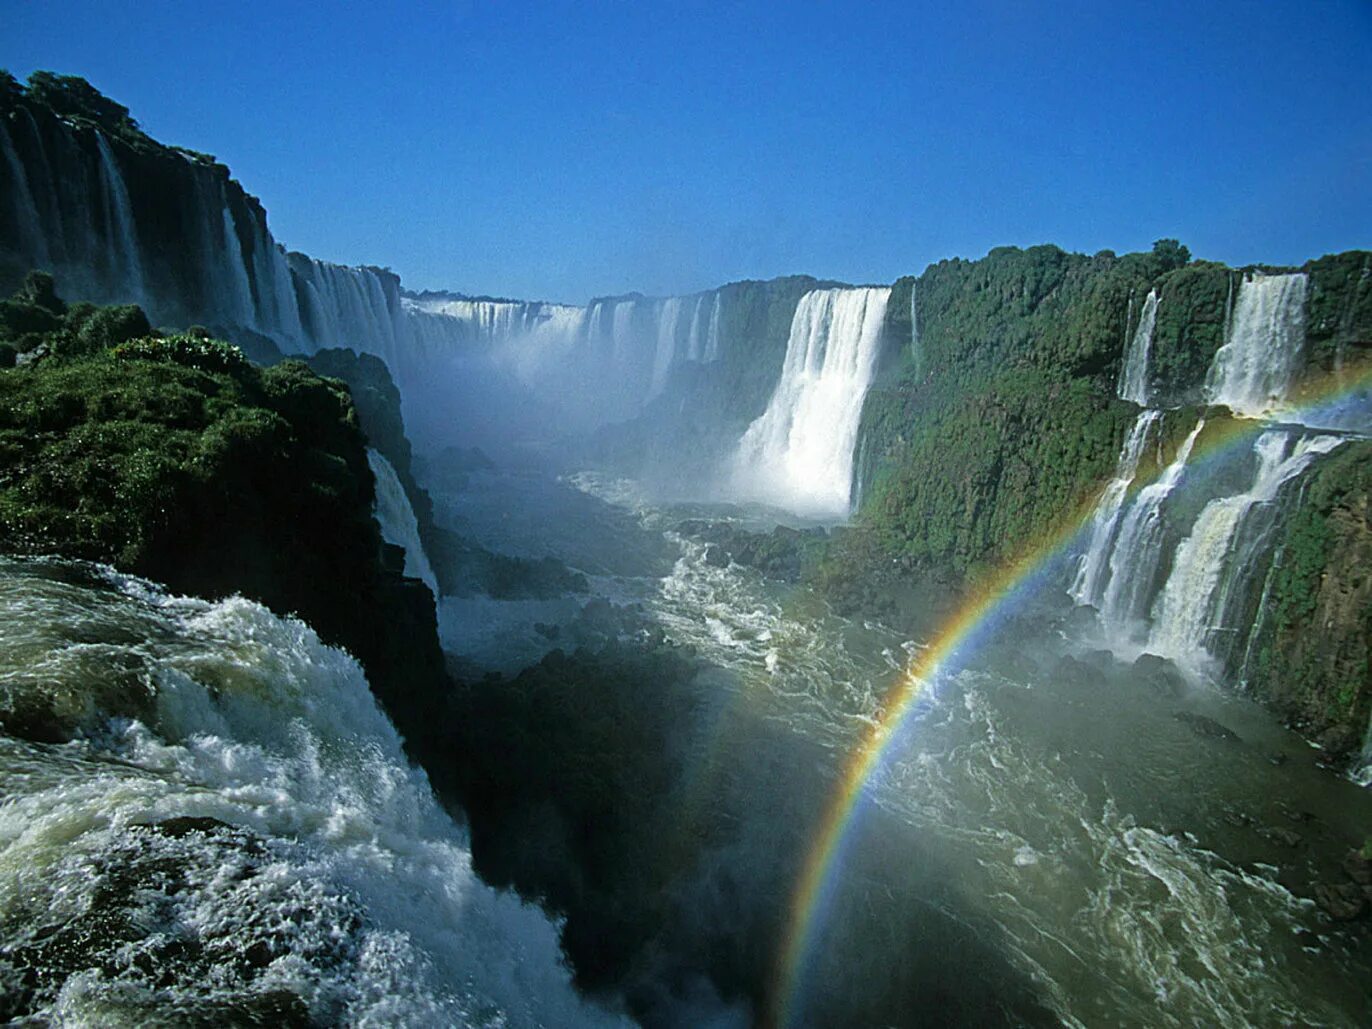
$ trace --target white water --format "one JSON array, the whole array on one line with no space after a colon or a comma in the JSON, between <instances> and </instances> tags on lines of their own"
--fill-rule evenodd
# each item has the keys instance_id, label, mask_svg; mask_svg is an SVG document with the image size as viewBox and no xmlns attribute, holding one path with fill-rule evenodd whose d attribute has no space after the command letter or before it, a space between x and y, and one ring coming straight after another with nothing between
<instances>
[{"instance_id":1,"label":"white water","mask_svg":"<svg viewBox=\"0 0 1372 1029\"><path fill-rule=\"evenodd\" d=\"M1183 442L1173 460L1157 480L1140 490L1124 517L1109 558L1109 576L1099 604L1102 623L1110 634L1121 641L1135 635L1137 619L1143 615L1152 578L1161 556L1162 530L1161 506L1181 479L1193 447L1206 423L1202 417Z\"/></svg>"},{"instance_id":2,"label":"white water","mask_svg":"<svg viewBox=\"0 0 1372 1029\"><path fill-rule=\"evenodd\" d=\"M733 459L731 473L732 491L738 496L817 516L846 516L849 511L853 456L865 395L877 362L889 288L813 290L802 297L794 315L781 377L765 412L745 431Z\"/></svg>"},{"instance_id":3,"label":"white water","mask_svg":"<svg viewBox=\"0 0 1372 1029\"><path fill-rule=\"evenodd\" d=\"M1155 607L1147 650L1176 660L1179 664L1200 672L1209 659L1208 640L1211 633L1224 628L1219 622L1223 612L1222 587L1231 579L1245 573L1231 558L1244 521L1256 506L1273 503L1281 486L1303 472L1319 456L1330 452L1344 441L1334 436L1294 438L1288 431L1263 432L1253 446L1257 466L1251 486L1242 493L1209 501L1198 517L1188 537L1178 546L1171 573Z\"/></svg>"},{"instance_id":4,"label":"white water","mask_svg":"<svg viewBox=\"0 0 1372 1029\"><path fill-rule=\"evenodd\" d=\"M255 323L251 289L232 210L222 192L220 197L222 253L223 281L215 283L220 296L224 297L224 309L234 324L247 326Z\"/></svg>"},{"instance_id":5,"label":"white water","mask_svg":"<svg viewBox=\"0 0 1372 1029\"><path fill-rule=\"evenodd\" d=\"M1077 604L1098 605L1112 547L1115 541L1121 513L1128 491L1134 480L1140 458L1153 426L1162 414L1155 410L1143 410L1138 416L1126 437L1117 465L1115 476L1107 485L1093 515L1091 535L1086 552L1082 556L1075 579L1069 593Z\"/></svg>"},{"instance_id":6,"label":"white water","mask_svg":"<svg viewBox=\"0 0 1372 1029\"><path fill-rule=\"evenodd\" d=\"M102 589L57 580L42 566L0 565L0 682L81 707L103 699L110 708L85 710L86 738L65 746L34 746L0 734L0 765L8 793L0 814L0 949L6 960L41 947L47 933L86 926L69 953L78 971L56 979L36 998L43 1024L90 1025L209 1023L280 994L296 997L318 1024L527 1026L600 1025L615 1021L577 998L561 958L555 925L537 909L482 884L474 874L466 838L434 798L425 775L406 761L399 736L375 703L359 666L343 652L322 645L309 628L238 597L215 603L166 596L150 585L110 572ZM140 827L177 817L213 818L232 827L174 835ZM203 971L192 957L201 949L213 963ZM115 934L126 919L135 932L127 941Z\"/></svg>"},{"instance_id":7,"label":"white water","mask_svg":"<svg viewBox=\"0 0 1372 1029\"><path fill-rule=\"evenodd\" d=\"M658 320L657 344L655 349L652 375L646 400L650 401L662 392L667 380L667 376L676 358L676 337L681 307L681 298L671 297L663 301Z\"/></svg>"},{"instance_id":8,"label":"white water","mask_svg":"<svg viewBox=\"0 0 1372 1029\"><path fill-rule=\"evenodd\" d=\"M1255 274L1242 282L1225 343L1216 353L1205 384L1210 403L1229 407L1237 415L1253 417L1272 411L1283 402L1299 364L1304 341L1307 279L1303 273L1276 275Z\"/></svg>"},{"instance_id":9,"label":"white water","mask_svg":"<svg viewBox=\"0 0 1372 1029\"><path fill-rule=\"evenodd\" d=\"M1158 305L1158 295L1156 290L1150 290L1141 311L1139 323L1127 349L1118 389L1118 393L1121 398L1146 407L1149 400L1148 360L1152 343Z\"/></svg>"},{"instance_id":10,"label":"white water","mask_svg":"<svg viewBox=\"0 0 1372 1029\"><path fill-rule=\"evenodd\" d=\"M148 296L130 200L126 187L105 135L97 131L95 135L100 156L106 218L105 233L111 249L112 267L116 269L127 298L134 302L143 303Z\"/></svg>"},{"instance_id":11,"label":"white water","mask_svg":"<svg viewBox=\"0 0 1372 1029\"><path fill-rule=\"evenodd\" d=\"M393 467L383 454L369 447L366 455L376 481L376 516L384 539L394 545L401 546L405 552L405 575L424 581L436 600L440 594L436 577L423 545L416 516L408 496Z\"/></svg>"}]
</instances>

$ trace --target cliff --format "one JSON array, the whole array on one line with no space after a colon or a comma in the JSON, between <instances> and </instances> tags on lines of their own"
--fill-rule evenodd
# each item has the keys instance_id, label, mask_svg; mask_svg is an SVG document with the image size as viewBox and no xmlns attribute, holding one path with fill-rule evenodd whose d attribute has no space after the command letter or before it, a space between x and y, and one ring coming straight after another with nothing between
<instances>
[{"instance_id":1,"label":"cliff","mask_svg":"<svg viewBox=\"0 0 1372 1029\"><path fill-rule=\"evenodd\" d=\"M52 553L98 561L165 583L171 590L212 598L239 593L306 620L325 641L346 647L363 664L378 695L390 706L412 706L443 690L443 663L437 640L433 597L420 582L404 579L372 516L374 483L354 405L343 383L320 377L295 360L260 369L229 344L197 335L153 336L137 308L66 307L37 276L19 296L3 305L7 321L48 322L48 331L10 340L20 353L18 366L0 373L0 536L11 553Z\"/></svg>"}]
</instances>

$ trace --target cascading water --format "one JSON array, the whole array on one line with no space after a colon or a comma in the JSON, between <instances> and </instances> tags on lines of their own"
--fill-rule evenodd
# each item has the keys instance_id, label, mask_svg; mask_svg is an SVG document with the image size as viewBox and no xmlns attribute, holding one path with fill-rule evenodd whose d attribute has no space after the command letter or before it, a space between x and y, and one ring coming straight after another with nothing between
<instances>
[{"instance_id":1,"label":"cascading water","mask_svg":"<svg viewBox=\"0 0 1372 1029\"><path fill-rule=\"evenodd\" d=\"M6 191L11 198L15 222L18 232L20 246L29 250L40 267L48 265L48 249L36 203L28 181L28 176L15 150L5 119L0 118L0 146L9 180L9 187Z\"/></svg>"},{"instance_id":2,"label":"cascading water","mask_svg":"<svg viewBox=\"0 0 1372 1029\"><path fill-rule=\"evenodd\" d=\"M1139 461L1151 431L1162 413L1155 410L1144 410L1137 417L1127 436L1118 462L1115 476L1107 486L1093 516L1090 540L1079 565L1076 577L1069 593L1077 604L1099 605L1103 586L1124 503L1137 471Z\"/></svg>"},{"instance_id":3,"label":"cascading water","mask_svg":"<svg viewBox=\"0 0 1372 1029\"><path fill-rule=\"evenodd\" d=\"M1206 381L1206 393L1210 403L1227 406L1239 416L1256 417L1274 409L1284 400L1300 362L1304 336L1307 277L1300 273L1276 275L1255 274L1243 281L1235 304L1225 342L1216 353Z\"/></svg>"},{"instance_id":4,"label":"cascading water","mask_svg":"<svg viewBox=\"0 0 1372 1029\"><path fill-rule=\"evenodd\" d=\"M224 297L224 311L234 324L247 326L255 323L251 288L246 267L242 259L242 251L232 210L221 190L220 200L221 222L221 239L220 250L224 279L219 285L220 295Z\"/></svg>"},{"instance_id":5,"label":"cascading water","mask_svg":"<svg viewBox=\"0 0 1372 1029\"><path fill-rule=\"evenodd\" d=\"M97 132L95 136L100 157L106 223L104 227L109 249L111 267L125 298L135 303L146 303L147 292L138 240L129 196L123 178L105 135Z\"/></svg>"},{"instance_id":6,"label":"cascading water","mask_svg":"<svg viewBox=\"0 0 1372 1029\"><path fill-rule=\"evenodd\" d=\"M1149 400L1148 364L1158 305L1158 295L1156 290L1151 290L1147 296L1140 314L1140 320L1127 349L1118 389L1118 394L1121 398L1146 407Z\"/></svg>"},{"instance_id":7,"label":"cascading water","mask_svg":"<svg viewBox=\"0 0 1372 1029\"><path fill-rule=\"evenodd\" d=\"M90 565L0 561L0 676L7 710L51 709L73 742L37 745L0 730L0 777L7 786L0 826L0 993L6 1017L43 1024L618 1025L618 1021L577 998L562 960L555 925L537 909L483 884L474 873L466 837L433 796L426 776L405 758L401 739L375 702L359 665L345 653L323 645L309 628L237 596L217 603L167 596L150 584Z\"/></svg>"},{"instance_id":8,"label":"cascading water","mask_svg":"<svg viewBox=\"0 0 1372 1029\"><path fill-rule=\"evenodd\" d=\"M657 345L654 354L653 369L646 400L650 401L661 393L666 384L668 374L676 358L676 335L681 309L681 298L671 297L663 301L658 317Z\"/></svg>"},{"instance_id":9,"label":"cascading water","mask_svg":"<svg viewBox=\"0 0 1372 1029\"><path fill-rule=\"evenodd\" d=\"M1181 480L1194 445L1205 425L1205 420L1201 418L1180 446L1175 457L1158 479L1140 490L1122 520L1108 560L1109 576L1102 591L1098 585L1100 618L1108 633L1118 641L1133 639L1139 632L1138 621L1146 612L1162 552L1164 527L1161 511L1163 503Z\"/></svg>"},{"instance_id":10,"label":"cascading water","mask_svg":"<svg viewBox=\"0 0 1372 1029\"><path fill-rule=\"evenodd\" d=\"M1210 636L1231 627L1222 625L1226 595L1240 588L1250 569L1232 559L1246 520L1257 506L1273 504L1281 487L1309 467L1320 455L1329 453L1344 441L1338 436L1297 437L1288 431L1264 432L1253 446L1257 466L1251 486L1242 493L1210 501L1197 518L1188 537L1178 547L1169 577L1155 607L1147 650L1171 658L1196 671L1201 671L1211 656Z\"/></svg>"},{"instance_id":11,"label":"cascading water","mask_svg":"<svg viewBox=\"0 0 1372 1029\"><path fill-rule=\"evenodd\" d=\"M405 575L424 581L437 600L439 593L437 580L423 545L415 512L394 468L384 456L374 449L368 447L367 458L376 481L376 515L384 540L405 549Z\"/></svg>"},{"instance_id":12,"label":"cascading water","mask_svg":"<svg viewBox=\"0 0 1372 1029\"><path fill-rule=\"evenodd\" d=\"M889 288L819 289L803 295L794 314L781 377L766 410L745 432L732 459L731 490L737 497L766 502L801 513L820 516L846 516L849 512L853 457L863 402L878 359Z\"/></svg>"},{"instance_id":13,"label":"cascading water","mask_svg":"<svg viewBox=\"0 0 1372 1029\"><path fill-rule=\"evenodd\" d=\"M719 359L721 354L720 328L721 308L721 298L717 292L713 298L703 358L704 363L710 363Z\"/></svg>"}]
</instances>

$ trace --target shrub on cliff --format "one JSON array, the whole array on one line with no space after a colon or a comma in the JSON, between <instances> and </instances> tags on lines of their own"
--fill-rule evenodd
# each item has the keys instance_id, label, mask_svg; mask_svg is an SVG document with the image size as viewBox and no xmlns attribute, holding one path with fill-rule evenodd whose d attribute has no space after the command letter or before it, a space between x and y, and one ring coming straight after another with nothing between
<instances>
[{"instance_id":1,"label":"shrub on cliff","mask_svg":"<svg viewBox=\"0 0 1372 1029\"><path fill-rule=\"evenodd\" d=\"M38 342L53 355L0 373L0 546L15 553L51 553L96 560L166 583L174 591L214 597L240 592L284 613L298 613L328 642L344 645L362 661L382 698L393 702L411 688L421 695L405 703L422 710L426 690L441 694L444 677L428 589L389 571L373 512L374 483L365 453L365 442L347 388L291 360L264 370L248 363L237 348L221 341L193 335L122 337L147 322L138 308L73 309L66 316L85 320L75 333L63 322Z\"/></svg>"}]
</instances>

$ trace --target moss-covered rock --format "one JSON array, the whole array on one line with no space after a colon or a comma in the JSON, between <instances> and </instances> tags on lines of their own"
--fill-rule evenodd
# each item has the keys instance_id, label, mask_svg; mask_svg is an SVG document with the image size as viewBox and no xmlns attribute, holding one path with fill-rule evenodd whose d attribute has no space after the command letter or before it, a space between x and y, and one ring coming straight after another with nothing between
<instances>
[{"instance_id":1,"label":"moss-covered rock","mask_svg":"<svg viewBox=\"0 0 1372 1029\"><path fill-rule=\"evenodd\" d=\"M1294 511L1284 527L1278 559L1269 579L1265 618L1254 657L1246 670L1250 690L1327 748L1335 759L1351 755L1361 743L1372 712L1372 442L1349 442L1318 464L1306 481L1302 504Z\"/></svg>"},{"instance_id":2,"label":"moss-covered rock","mask_svg":"<svg viewBox=\"0 0 1372 1029\"><path fill-rule=\"evenodd\" d=\"M176 591L212 597L241 593L284 613L298 613L328 642L343 645L360 659L382 699L407 705L426 690L442 693L444 677L431 594L389 568L373 513L374 485L355 408L344 383L320 377L298 360L263 369L250 364L234 346L201 336L121 338L130 325L147 325L135 307L88 311L86 324L104 326L89 339L116 341L110 348L67 347L74 335L61 325L46 338L52 355L0 374L0 539L8 552L60 554L105 562L164 583Z\"/></svg>"}]
</instances>

